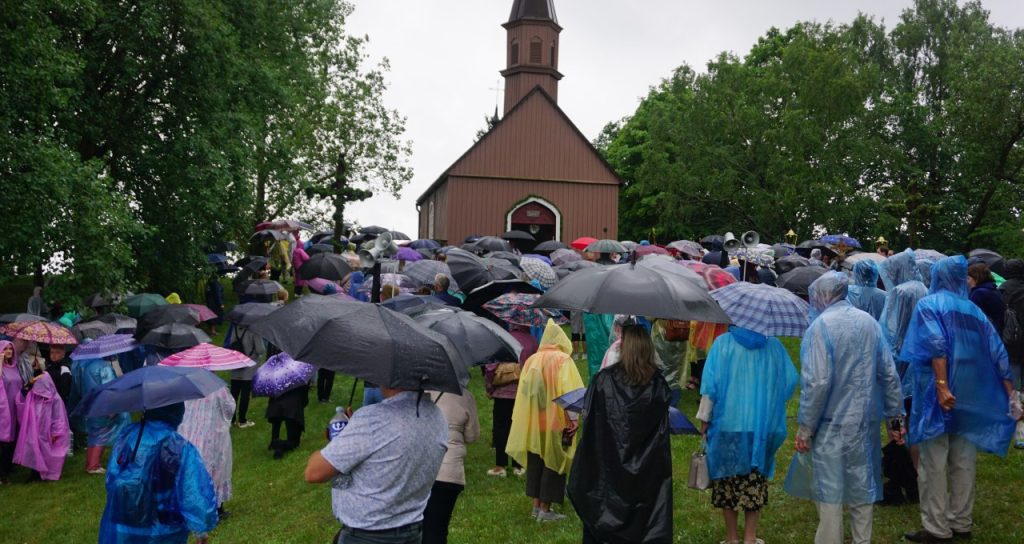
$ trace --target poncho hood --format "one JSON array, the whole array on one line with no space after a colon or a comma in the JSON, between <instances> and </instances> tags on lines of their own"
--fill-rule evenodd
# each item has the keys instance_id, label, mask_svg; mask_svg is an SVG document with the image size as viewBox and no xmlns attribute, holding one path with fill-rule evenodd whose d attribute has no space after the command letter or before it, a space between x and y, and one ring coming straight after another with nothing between
<instances>
[{"instance_id":1,"label":"poncho hood","mask_svg":"<svg viewBox=\"0 0 1024 544\"><path fill-rule=\"evenodd\" d=\"M914 280L921 281L920 273L915 258L915 254L913 250L908 248L904 251L889 258L879 266L880 276L885 286L887 291L900 284Z\"/></svg>"},{"instance_id":2,"label":"poncho hood","mask_svg":"<svg viewBox=\"0 0 1024 544\"><path fill-rule=\"evenodd\" d=\"M845 274L833 271L823 275L813 282L809 288L810 316L811 321L831 306L845 300L848 294L849 280Z\"/></svg>"},{"instance_id":3,"label":"poncho hood","mask_svg":"<svg viewBox=\"0 0 1024 544\"><path fill-rule=\"evenodd\" d=\"M566 335L561 327L556 324L551 318L547 323L539 345L539 349L543 349L546 347L553 347L561 351L567 355L572 355L572 344L570 340Z\"/></svg>"},{"instance_id":4,"label":"poncho hood","mask_svg":"<svg viewBox=\"0 0 1024 544\"><path fill-rule=\"evenodd\" d=\"M729 331L737 342L744 347L751 350L763 348L768 343L768 337L751 330L733 325L729 327Z\"/></svg>"},{"instance_id":5,"label":"poncho hood","mask_svg":"<svg viewBox=\"0 0 1024 544\"><path fill-rule=\"evenodd\" d=\"M873 260L861 260L854 265L853 274L856 285L864 287L876 287L879 275L878 265Z\"/></svg>"},{"instance_id":6,"label":"poncho hood","mask_svg":"<svg viewBox=\"0 0 1024 544\"><path fill-rule=\"evenodd\" d=\"M968 298L967 273L967 260L962 256L948 257L939 261L933 265L931 281L929 287L929 294L936 294L942 292L947 292L959 298Z\"/></svg>"},{"instance_id":7,"label":"poncho hood","mask_svg":"<svg viewBox=\"0 0 1024 544\"><path fill-rule=\"evenodd\" d=\"M58 393L52 379L48 373L43 373L39 379L32 385L31 394L46 399L52 399L59 394Z\"/></svg>"},{"instance_id":8,"label":"poncho hood","mask_svg":"<svg viewBox=\"0 0 1024 544\"><path fill-rule=\"evenodd\" d=\"M12 342L7 340L0 340L0 358L7 347L9 345L12 351L12 356L10 360L2 363L8 366L16 366L18 362L19 356L17 350Z\"/></svg>"}]
</instances>

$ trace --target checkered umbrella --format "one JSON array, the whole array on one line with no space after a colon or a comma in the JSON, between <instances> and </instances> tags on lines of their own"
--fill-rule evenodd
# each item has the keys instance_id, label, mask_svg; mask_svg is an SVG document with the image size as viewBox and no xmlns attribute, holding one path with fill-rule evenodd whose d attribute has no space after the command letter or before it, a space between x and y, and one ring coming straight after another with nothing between
<instances>
[{"instance_id":1,"label":"checkered umbrella","mask_svg":"<svg viewBox=\"0 0 1024 544\"><path fill-rule=\"evenodd\" d=\"M781 336L802 337L807 328L809 304L787 290L766 285L746 282L737 282L712 291L711 295L731 319L734 325L748 329L766 336Z\"/></svg>"},{"instance_id":2,"label":"checkered umbrella","mask_svg":"<svg viewBox=\"0 0 1024 544\"><path fill-rule=\"evenodd\" d=\"M553 310L530 307L541 295L520 293L505 293L484 304L483 308L489 311L500 319L509 323L525 326L544 326L548 319L553 319L558 324L563 324L568 320L559 312Z\"/></svg>"},{"instance_id":3,"label":"checkered umbrella","mask_svg":"<svg viewBox=\"0 0 1024 544\"><path fill-rule=\"evenodd\" d=\"M58 324L41 321L21 321L10 323L1 328L0 331L12 338L22 339L46 344L69 345L79 344L77 340L70 330Z\"/></svg>"},{"instance_id":4,"label":"checkered umbrella","mask_svg":"<svg viewBox=\"0 0 1024 544\"><path fill-rule=\"evenodd\" d=\"M527 257L523 257L520 261L520 267L529 279L538 281L544 289L549 289L559 282L559 278L550 265L539 259Z\"/></svg>"}]
</instances>

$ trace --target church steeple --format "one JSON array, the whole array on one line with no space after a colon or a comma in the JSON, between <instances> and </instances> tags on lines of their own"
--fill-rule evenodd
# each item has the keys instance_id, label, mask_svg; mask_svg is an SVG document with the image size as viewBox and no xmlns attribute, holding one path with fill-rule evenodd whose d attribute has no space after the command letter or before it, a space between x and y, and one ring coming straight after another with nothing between
<instances>
[{"instance_id":1,"label":"church steeple","mask_svg":"<svg viewBox=\"0 0 1024 544\"><path fill-rule=\"evenodd\" d=\"M557 82L564 76L558 71L559 39L561 28L558 24L554 6L554 0L514 0L509 21L502 25L507 31L507 68L500 73L505 77L505 96L504 111L508 112L527 94L538 84L557 101Z\"/></svg>"}]
</instances>

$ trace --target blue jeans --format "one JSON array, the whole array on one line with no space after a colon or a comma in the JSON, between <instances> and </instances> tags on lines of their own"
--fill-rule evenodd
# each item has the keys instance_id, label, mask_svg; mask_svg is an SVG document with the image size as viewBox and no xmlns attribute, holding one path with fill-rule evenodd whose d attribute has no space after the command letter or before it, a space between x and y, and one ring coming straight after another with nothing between
<instances>
[{"instance_id":1,"label":"blue jeans","mask_svg":"<svg viewBox=\"0 0 1024 544\"><path fill-rule=\"evenodd\" d=\"M422 523L416 523L400 528L376 532L355 530L347 527L340 530L334 541L335 544L420 544L422 536Z\"/></svg>"},{"instance_id":2,"label":"blue jeans","mask_svg":"<svg viewBox=\"0 0 1024 544\"><path fill-rule=\"evenodd\" d=\"M384 399L380 389L376 387L366 387L364 386L362 407L382 402Z\"/></svg>"}]
</instances>

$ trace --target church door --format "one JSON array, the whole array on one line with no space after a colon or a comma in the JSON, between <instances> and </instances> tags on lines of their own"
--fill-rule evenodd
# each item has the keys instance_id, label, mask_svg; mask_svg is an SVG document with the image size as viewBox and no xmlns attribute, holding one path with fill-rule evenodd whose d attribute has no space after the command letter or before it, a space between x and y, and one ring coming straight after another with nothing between
<instances>
[{"instance_id":1,"label":"church door","mask_svg":"<svg viewBox=\"0 0 1024 544\"><path fill-rule=\"evenodd\" d=\"M509 230L517 230L530 233L538 242L559 239L560 218L554 207L539 199L529 199L512 210L507 217L507 225Z\"/></svg>"}]
</instances>

